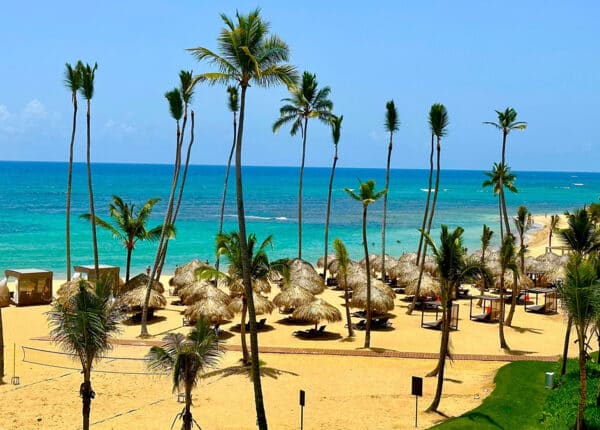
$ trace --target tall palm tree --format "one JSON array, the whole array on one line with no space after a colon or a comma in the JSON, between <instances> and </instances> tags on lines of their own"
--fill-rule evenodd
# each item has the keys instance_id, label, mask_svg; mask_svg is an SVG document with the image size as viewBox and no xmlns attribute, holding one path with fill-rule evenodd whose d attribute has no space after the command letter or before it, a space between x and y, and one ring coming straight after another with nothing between
<instances>
[{"instance_id":1,"label":"tall palm tree","mask_svg":"<svg viewBox=\"0 0 600 430\"><path fill-rule=\"evenodd\" d=\"M506 234L511 234L505 201L504 188L505 188L514 193L519 192L515 185L516 175L511 172L511 168L504 164L494 163L492 170L484 173L488 178L481 184L484 188L489 187L493 187L493 194L498 196L499 217L501 236L502 241L506 230Z\"/></svg>"},{"instance_id":2,"label":"tall palm tree","mask_svg":"<svg viewBox=\"0 0 600 430\"><path fill-rule=\"evenodd\" d=\"M587 381L586 362L587 354L586 347L589 326L596 320L600 312L600 305L599 282L596 271L591 262L576 253L571 258L567 265L565 281L559 288L563 305L576 329L577 336L580 385L580 397L576 425L577 430L585 428L583 418L587 400Z\"/></svg>"},{"instance_id":3,"label":"tall palm tree","mask_svg":"<svg viewBox=\"0 0 600 430\"><path fill-rule=\"evenodd\" d=\"M372 312L371 309L371 274L368 247L366 228L367 224L367 214L369 204L373 203L382 197L388 191L384 189L378 192L375 191L375 180L369 180L362 184L359 179L360 188L358 194L354 193L354 191L346 187L345 190L349 195L353 199L361 202L363 208L362 221L362 234L365 257L367 277L367 299L365 340L364 347L369 349L370 345L371 319Z\"/></svg>"},{"instance_id":4,"label":"tall palm tree","mask_svg":"<svg viewBox=\"0 0 600 430\"><path fill-rule=\"evenodd\" d=\"M136 212L134 203L125 203L120 196L113 195L113 202L109 204L109 214L113 221L114 225L99 217L95 217L95 221L98 226L109 231L113 237L121 241L125 247L127 252L126 259L126 276L125 283L129 281L130 273L131 257L136 244L140 240L148 240L153 241L159 239L162 230L162 226L157 226L147 231L146 225L154 206L160 199L156 198L150 199ZM91 221L91 214L82 214L81 218ZM169 228L170 235L174 235L173 229Z\"/></svg>"},{"instance_id":5,"label":"tall palm tree","mask_svg":"<svg viewBox=\"0 0 600 430\"><path fill-rule=\"evenodd\" d=\"M519 238L519 248L518 252L519 262L519 269L521 280L525 275L525 254L527 250L527 246L525 244L525 236L528 230L532 227L533 223L530 212L525 206L521 205L517 210L517 214L514 220L515 227ZM514 316L518 295L520 291L520 286L517 280L517 276L516 272L513 272L513 285L510 309L505 322L506 326L512 326L512 320Z\"/></svg>"},{"instance_id":6,"label":"tall palm tree","mask_svg":"<svg viewBox=\"0 0 600 430\"><path fill-rule=\"evenodd\" d=\"M436 203L439 189L440 169L441 147L441 138L447 134L448 116L446 108L443 104L432 104L429 115L429 123L432 136L436 138L436 174L435 185L431 207L428 217L425 233L430 234L432 224L435 212ZM424 270L424 266L427 250L427 242L425 242L420 257L420 261L416 261L419 266L419 277L417 282L417 286L413 301L407 312L410 315L416 306L416 302L420 293L420 288Z\"/></svg>"},{"instance_id":7,"label":"tall palm tree","mask_svg":"<svg viewBox=\"0 0 600 430\"><path fill-rule=\"evenodd\" d=\"M221 17L225 25L218 38L220 55L204 47L191 48L190 52L200 61L207 61L217 67L218 71L200 75L210 83L234 83L240 87L240 107L235 156L236 188L236 197L239 232L241 238L240 243L242 250L243 282L248 298L248 305L252 359L252 374L258 425L260 430L268 429L264 408L259 368L258 343L256 328L256 316L253 302L245 218L242 173L242 149L246 94L248 87L252 84L265 87L279 85L293 86L297 79L296 67L284 63L289 59L289 49L286 43L275 35L269 35L269 23L262 20L259 8L246 15L236 13L236 22L222 13Z\"/></svg>"},{"instance_id":8,"label":"tall palm tree","mask_svg":"<svg viewBox=\"0 0 600 430\"><path fill-rule=\"evenodd\" d=\"M228 159L225 176L223 190L221 205L220 217L218 235L222 233L225 206L228 182L231 164L235 148L237 128L237 114L239 110L239 95L238 88L231 85L227 87L228 99L228 107L233 115L233 136L232 143ZM217 256L215 269L219 270L220 260L218 254Z\"/></svg>"},{"instance_id":9,"label":"tall palm tree","mask_svg":"<svg viewBox=\"0 0 600 430\"><path fill-rule=\"evenodd\" d=\"M99 264L98 259L98 250L96 229L94 203L91 166L91 100L94 94L94 87L95 73L97 69L96 62L93 67L88 64L80 68L81 78L81 82L80 91L82 95L86 100L87 104L86 120L87 128L87 171L88 187L90 214L91 218L93 251L95 274L96 279L98 279L98 268Z\"/></svg>"},{"instance_id":10,"label":"tall palm tree","mask_svg":"<svg viewBox=\"0 0 600 430\"><path fill-rule=\"evenodd\" d=\"M485 223L483 226L481 238L481 256L480 263L482 267L485 267L485 261L486 253L488 249L492 238L494 233ZM487 286L487 277L483 275L482 280L481 295L483 295Z\"/></svg>"},{"instance_id":11,"label":"tall palm tree","mask_svg":"<svg viewBox=\"0 0 600 430\"><path fill-rule=\"evenodd\" d=\"M575 254L584 257L597 250L600 249L600 235L596 230L588 215L588 212L585 207L580 209L576 209L573 213L565 212L565 216L567 221L567 227L563 229L559 230L559 236ZM563 351L563 358L561 366L561 375L566 374L566 363L570 338L570 334L573 322L573 318L569 315L567 322Z\"/></svg>"},{"instance_id":12,"label":"tall palm tree","mask_svg":"<svg viewBox=\"0 0 600 430\"><path fill-rule=\"evenodd\" d=\"M278 131L281 126L291 123L290 135L295 136L300 129L302 140L302 153L299 177L298 206L298 258L302 258L302 203L303 177L305 161L308 119L315 118L326 124L330 124L333 117L332 110L334 105L329 98L331 90L328 86L318 89L318 83L316 79L316 75L305 71L302 76L299 86L293 86L289 88L291 97L282 99L285 104L280 109L280 116L274 123L272 127L274 134Z\"/></svg>"},{"instance_id":13,"label":"tall palm tree","mask_svg":"<svg viewBox=\"0 0 600 430\"><path fill-rule=\"evenodd\" d=\"M343 280L344 290L344 303L346 311L346 316L348 332L348 337L353 337L354 335L351 320L347 282L347 275L350 263L350 259L346 248L343 242L339 238L335 238L333 244L335 252L338 266L337 276Z\"/></svg>"},{"instance_id":14,"label":"tall palm tree","mask_svg":"<svg viewBox=\"0 0 600 430\"><path fill-rule=\"evenodd\" d=\"M67 281L71 281L71 254L70 225L71 205L72 183L73 155L76 129L78 105L77 94L81 90L82 79L81 70L83 65L80 60L74 68L70 63L66 63L66 67L64 77L64 84L71 92L71 98L73 106L73 114L71 138L69 148L69 160L68 175L67 190L66 213L66 255L67 277Z\"/></svg>"},{"instance_id":15,"label":"tall palm tree","mask_svg":"<svg viewBox=\"0 0 600 430\"><path fill-rule=\"evenodd\" d=\"M500 293L499 297L500 301L500 308L501 308L499 320L499 335L500 347L503 349L510 349L506 341L504 333L504 299L505 273L509 270L513 272L513 274L518 272L518 266L516 260L516 252L514 242L514 237L511 235L506 235L503 240L501 245L499 257L499 263L501 271L500 274Z\"/></svg>"},{"instance_id":16,"label":"tall palm tree","mask_svg":"<svg viewBox=\"0 0 600 430\"><path fill-rule=\"evenodd\" d=\"M389 139L386 169L386 180L385 189L389 190L389 180L391 156L393 145L393 133L399 129L400 122L398 117L398 113L393 100L389 100L386 104L385 128L389 135ZM387 200L388 196L387 192L384 196L383 205L382 234L382 249L381 253L382 257L382 276L384 280L386 275L385 264L385 241L386 229L387 207Z\"/></svg>"},{"instance_id":17,"label":"tall palm tree","mask_svg":"<svg viewBox=\"0 0 600 430\"><path fill-rule=\"evenodd\" d=\"M63 351L70 353L78 358L82 366L83 382L80 387L79 393L82 399L82 413L83 429L88 430L90 425L90 417L91 401L95 396L91 383L91 375L93 363L101 358L102 354L110 350L112 346L110 341L118 331L118 323L122 317L119 307L113 303L110 285L98 279L93 291L86 289L84 280L79 283L79 292L67 299L54 300L51 310L47 314L51 336Z\"/></svg>"},{"instance_id":18,"label":"tall palm tree","mask_svg":"<svg viewBox=\"0 0 600 430\"><path fill-rule=\"evenodd\" d=\"M199 376L208 369L216 367L224 351L219 348L219 341L217 335L208 322L201 317L193 329L186 337L180 333L170 333L163 337L163 346L152 346L146 357L150 370L172 372L173 392L183 390L185 397L185 407L180 416L183 422L182 430L191 430L194 422L199 427L193 418L191 410L192 402L192 389L196 386Z\"/></svg>"},{"instance_id":19,"label":"tall palm tree","mask_svg":"<svg viewBox=\"0 0 600 430\"><path fill-rule=\"evenodd\" d=\"M323 279L326 280L328 267L328 241L329 229L330 215L332 191L335 170L338 158L338 144L340 139L342 120L343 122L343 115L338 117L334 116L331 121L332 134L332 138L334 145L334 154L328 189L328 196L326 213L324 247L325 245L324 257Z\"/></svg>"},{"instance_id":20,"label":"tall palm tree","mask_svg":"<svg viewBox=\"0 0 600 430\"><path fill-rule=\"evenodd\" d=\"M558 226L560 222L560 216L556 214L552 215L551 214L549 226L548 241L548 246L551 251L552 246L552 242L553 234L558 231Z\"/></svg>"}]
</instances>

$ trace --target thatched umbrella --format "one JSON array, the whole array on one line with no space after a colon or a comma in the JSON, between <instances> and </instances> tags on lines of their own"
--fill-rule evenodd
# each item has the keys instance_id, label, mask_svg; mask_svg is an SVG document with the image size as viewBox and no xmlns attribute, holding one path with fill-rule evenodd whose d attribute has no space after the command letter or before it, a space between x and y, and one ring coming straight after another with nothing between
<instances>
[{"instance_id":1,"label":"thatched umbrella","mask_svg":"<svg viewBox=\"0 0 600 430\"><path fill-rule=\"evenodd\" d=\"M329 266L332 262L337 260L337 255L335 254L329 254L327 257L328 264ZM316 264L318 268L323 268L324 262L324 257L320 257L317 261L317 264Z\"/></svg>"},{"instance_id":2,"label":"thatched umbrella","mask_svg":"<svg viewBox=\"0 0 600 430\"><path fill-rule=\"evenodd\" d=\"M128 291L130 291L139 287L147 287L149 281L149 277L146 273L141 273L132 278L122 286L121 285L118 289L114 289L115 295L119 296ZM153 281L152 285L152 289L162 294L164 293L164 289L163 284L157 281Z\"/></svg>"},{"instance_id":3,"label":"thatched umbrella","mask_svg":"<svg viewBox=\"0 0 600 430\"><path fill-rule=\"evenodd\" d=\"M255 311L257 315L268 313L270 314L274 309L274 304L266 297L261 294L254 291L253 295ZM238 295L232 299L228 307L232 312L238 313L242 312L243 304L243 295Z\"/></svg>"},{"instance_id":4,"label":"thatched umbrella","mask_svg":"<svg viewBox=\"0 0 600 430\"><path fill-rule=\"evenodd\" d=\"M296 286L290 286L281 290L273 299L273 303L280 308L290 309L294 309L310 302L314 299L314 295L309 291L304 288Z\"/></svg>"},{"instance_id":5,"label":"thatched umbrella","mask_svg":"<svg viewBox=\"0 0 600 430\"><path fill-rule=\"evenodd\" d=\"M62 284L57 291L57 295L61 298L68 299L79 292L79 286L80 282L84 282L85 287L90 291L94 291L94 285L87 280L83 280L79 278L75 278Z\"/></svg>"},{"instance_id":6,"label":"thatched umbrella","mask_svg":"<svg viewBox=\"0 0 600 430\"><path fill-rule=\"evenodd\" d=\"M296 258L288 262L290 285L304 288L314 294L319 294L323 292L325 288L324 281L311 264L301 259Z\"/></svg>"},{"instance_id":7,"label":"thatched umbrella","mask_svg":"<svg viewBox=\"0 0 600 430\"><path fill-rule=\"evenodd\" d=\"M400 256L397 261L402 262L408 262L414 264L412 265L416 265L416 260L417 254L413 252L414 253L405 253Z\"/></svg>"},{"instance_id":8,"label":"thatched umbrella","mask_svg":"<svg viewBox=\"0 0 600 430\"><path fill-rule=\"evenodd\" d=\"M376 271L381 272L382 268L382 264L384 259L380 256L382 255L378 255L372 260L371 261L371 268ZM389 272L389 268L398 261L391 256L387 254L385 254L385 265L388 272Z\"/></svg>"},{"instance_id":9,"label":"thatched umbrella","mask_svg":"<svg viewBox=\"0 0 600 430\"><path fill-rule=\"evenodd\" d=\"M126 308L130 312L141 312L146 295L147 287L142 286L122 294L117 300L117 304ZM154 290L150 290L150 298L148 304L148 310L163 309L166 305L166 299L162 294Z\"/></svg>"},{"instance_id":10,"label":"thatched umbrella","mask_svg":"<svg viewBox=\"0 0 600 430\"><path fill-rule=\"evenodd\" d=\"M204 263L197 259L195 259L190 262L176 268L174 275L169 281L169 285L171 285L175 287L174 293L176 294L179 289L189 285L193 283L196 280L195 273L196 270L202 267L212 267L205 263Z\"/></svg>"},{"instance_id":11,"label":"thatched umbrella","mask_svg":"<svg viewBox=\"0 0 600 430\"><path fill-rule=\"evenodd\" d=\"M382 283L376 282L371 285L371 308L374 312L382 314L394 309L394 303L395 293L390 287ZM367 305L367 290L366 285L354 289L351 302L350 303L350 307L357 308L366 309Z\"/></svg>"},{"instance_id":12,"label":"thatched umbrella","mask_svg":"<svg viewBox=\"0 0 600 430\"><path fill-rule=\"evenodd\" d=\"M336 307L321 299L316 298L310 302L295 309L292 315L292 318L297 320L311 322L315 324L315 329L317 329L317 325L321 320L325 320L329 322L341 321L341 312Z\"/></svg>"},{"instance_id":13,"label":"thatched umbrella","mask_svg":"<svg viewBox=\"0 0 600 430\"><path fill-rule=\"evenodd\" d=\"M389 267L388 272L391 277L397 279L397 286L404 287L418 279L419 273L418 265L417 267L409 258L403 260L399 260L394 264Z\"/></svg>"},{"instance_id":14,"label":"thatched umbrella","mask_svg":"<svg viewBox=\"0 0 600 430\"><path fill-rule=\"evenodd\" d=\"M197 281L189 287L180 290L179 294L183 303L186 305L191 305L196 302L209 298L214 298L226 304L229 304L231 300L230 296L215 286L212 282L203 280L201 281Z\"/></svg>"},{"instance_id":15,"label":"thatched umbrella","mask_svg":"<svg viewBox=\"0 0 600 430\"><path fill-rule=\"evenodd\" d=\"M422 279L421 283L420 294L424 296L436 296L440 294L440 289L439 282L432 277L428 273L424 273ZM416 294L416 289L418 281L418 273L415 280L406 286L406 294Z\"/></svg>"},{"instance_id":16,"label":"thatched umbrella","mask_svg":"<svg viewBox=\"0 0 600 430\"><path fill-rule=\"evenodd\" d=\"M228 304L222 301L215 296L211 296L199 301L186 308L184 314L190 323L195 324L201 316L208 320L212 324L220 324L225 321L233 318L233 312L229 309Z\"/></svg>"}]
</instances>

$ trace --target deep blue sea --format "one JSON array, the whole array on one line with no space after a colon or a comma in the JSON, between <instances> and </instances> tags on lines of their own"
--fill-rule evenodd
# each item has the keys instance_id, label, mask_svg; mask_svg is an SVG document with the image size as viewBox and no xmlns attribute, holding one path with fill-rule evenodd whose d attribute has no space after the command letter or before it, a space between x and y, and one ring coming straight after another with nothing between
<instances>
[{"instance_id":1,"label":"deep blue sea","mask_svg":"<svg viewBox=\"0 0 600 430\"><path fill-rule=\"evenodd\" d=\"M0 162L0 269L33 267L53 270L58 278L65 276L65 214L68 163L28 162ZM297 252L297 213L298 167L245 167L244 172L244 187L248 232L256 233L260 241L271 233L273 240L270 258L293 257ZM165 273L193 258L214 261L214 240L217 229L225 166L191 166L177 225L177 238L169 246ZM434 227L444 224L465 227L465 245L471 249L477 248L483 222L498 230L497 201L490 189L483 189L481 184L485 178L482 171L442 170ZM600 173L542 172L517 172L518 194L506 194L511 214L522 204L535 214L561 213L599 200L600 192ZM112 164L93 164L92 171L97 215L108 220L108 205L114 193L139 206L149 198L158 197L164 199L155 207L149 227L160 224L163 217L172 176L172 165ZM387 252L395 256L415 250L427 189L427 170L392 170L388 204ZM363 207L344 192L344 188L358 188L358 180L376 179L377 189L384 188L385 169L337 169L334 184L330 234L330 241L339 236L346 244L353 259L362 258L361 219ZM324 228L329 168L306 168L304 184L304 210L303 257L314 263L323 253ZM85 164L75 164L74 169L72 207L72 263L77 265L93 263L90 224L78 218L80 214L89 212ZM99 229L100 263L125 266L125 252L123 246L107 232ZM380 253L381 248L382 200L369 206L368 242L372 252ZM139 272L154 260L156 243L138 243L132 259L133 274ZM231 179L225 213L225 232L237 229L234 183Z\"/></svg>"}]
</instances>

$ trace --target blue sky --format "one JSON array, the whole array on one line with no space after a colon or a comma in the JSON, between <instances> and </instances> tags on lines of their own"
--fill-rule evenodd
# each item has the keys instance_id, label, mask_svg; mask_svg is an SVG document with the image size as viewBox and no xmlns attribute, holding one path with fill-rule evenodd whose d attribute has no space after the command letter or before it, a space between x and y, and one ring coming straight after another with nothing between
<instances>
[{"instance_id":1,"label":"blue sky","mask_svg":"<svg viewBox=\"0 0 600 430\"><path fill-rule=\"evenodd\" d=\"M509 138L507 160L514 170L552 170L599 171L598 145L600 141L597 104L600 99L600 47L597 28L598 2L530 1L483 2L479 1L304 1L165 1L41 2L5 2L0 13L0 39L3 45L0 72L0 160L67 160L71 118L70 95L61 82L65 62L99 62L93 103L92 158L100 162L173 162L174 127L163 94L177 84L178 70L209 71L209 66L197 63L184 49L201 45L215 50L216 38L222 25L219 14L233 15L259 6L271 29L290 45L292 62L299 70L315 72L321 85L331 86L335 113L344 115L339 165L343 167L385 167L387 136L382 127L386 100L395 99L402 124L396 135L392 166L398 168L426 168L429 142L427 115L431 103L443 102L449 111L450 127L443 144L442 168L487 169L500 156L500 133L481 122L495 119L494 109L514 107L529 126L525 132L515 131ZM275 135L270 130L287 89L252 87L248 93L244 161L253 165L299 165L301 145L299 136L291 138L285 128ZM231 138L231 116L227 110L224 87L199 86L193 103L197 118L196 145L191 161L195 164L225 164ZM309 125L307 166L327 166L331 164L332 147L329 129L315 121ZM85 160L84 115L80 115L76 160Z\"/></svg>"}]
</instances>

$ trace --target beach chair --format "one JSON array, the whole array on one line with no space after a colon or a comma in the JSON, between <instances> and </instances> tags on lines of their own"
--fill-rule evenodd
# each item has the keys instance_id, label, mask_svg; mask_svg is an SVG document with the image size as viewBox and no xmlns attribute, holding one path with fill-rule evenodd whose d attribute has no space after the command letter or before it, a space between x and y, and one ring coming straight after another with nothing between
<instances>
[{"instance_id":1,"label":"beach chair","mask_svg":"<svg viewBox=\"0 0 600 430\"><path fill-rule=\"evenodd\" d=\"M365 330L366 328L366 321L364 318L357 323L352 325L352 328L356 330Z\"/></svg>"},{"instance_id":2,"label":"beach chair","mask_svg":"<svg viewBox=\"0 0 600 430\"><path fill-rule=\"evenodd\" d=\"M318 330L318 334L322 334L324 333L327 326L326 325L322 325Z\"/></svg>"},{"instance_id":3,"label":"beach chair","mask_svg":"<svg viewBox=\"0 0 600 430\"><path fill-rule=\"evenodd\" d=\"M390 328L392 325L391 321L390 323L388 317L384 317L386 318L382 318L374 319L372 322L372 328L377 329L381 329Z\"/></svg>"}]
</instances>

